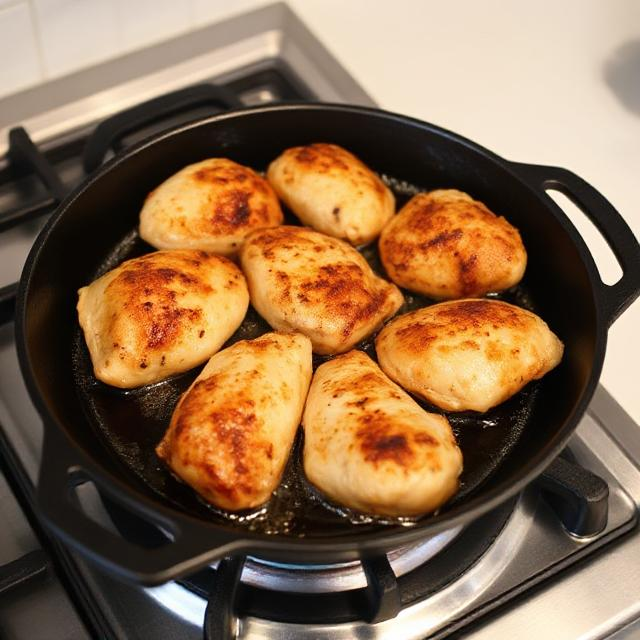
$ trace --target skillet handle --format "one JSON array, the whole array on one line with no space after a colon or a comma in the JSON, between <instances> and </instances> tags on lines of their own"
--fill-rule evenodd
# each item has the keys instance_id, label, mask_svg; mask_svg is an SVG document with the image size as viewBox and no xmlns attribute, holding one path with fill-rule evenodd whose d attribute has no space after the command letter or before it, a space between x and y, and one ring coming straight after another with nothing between
<instances>
[{"instance_id":1,"label":"skillet handle","mask_svg":"<svg viewBox=\"0 0 640 640\"><path fill-rule=\"evenodd\" d=\"M600 284L600 301L609 326L623 313L640 294L640 246L627 223L606 198L587 182L570 171L559 167L536 165L512 162L511 165L515 172L536 190L544 193L544 189L554 189L564 194L585 213L595 225L611 248L621 266L623 274L619 281L612 285Z\"/></svg>"},{"instance_id":2,"label":"skillet handle","mask_svg":"<svg viewBox=\"0 0 640 640\"><path fill-rule=\"evenodd\" d=\"M229 532L204 526L197 521L159 506L143 497L134 498L100 476L99 472L89 471L93 465L85 460L84 454L53 426L49 426L45 431L43 454L36 495L39 511L47 527L65 543L107 571L127 581L149 585L160 584L186 574L220 557L234 554L247 542ZM80 503L75 488L87 481L94 482L101 495L143 521L143 527L152 533L153 543L163 543L154 547L142 546L120 536L98 523L86 513Z\"/></svg>"}]
</instances>

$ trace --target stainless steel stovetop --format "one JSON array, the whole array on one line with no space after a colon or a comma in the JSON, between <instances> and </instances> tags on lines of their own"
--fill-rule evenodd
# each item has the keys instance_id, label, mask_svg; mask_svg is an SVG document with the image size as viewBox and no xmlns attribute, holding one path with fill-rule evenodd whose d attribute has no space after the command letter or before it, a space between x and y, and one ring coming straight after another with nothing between
<instances>
[{"instance_id":1,"label":"stainless steel stovetop","mask_svg":"<svg viewBox=\"0 0 640 640\"><path fill-rule=\"evenodd\" d=\"M421 601L404 608L396 617L373 625L361 621L304 625L269 620L265 617L244 617L237 621L238 638L416 639L461 633L475 639L510 637L553 639L635 637L640 616L640 531L635 527L640 498L640 430L601 386L570 444L571 452L581 465L603 478L609 486L609 516L606 528L595 536L580 539L569 534L535 488L525 490L488 550L463 573ZM288 90L269 80L273 68L287 78L298 97L370 105L374 103L286 7L279 3L0 101L0 171L3 166L8 128L21 124L44 149L62 140L80 138L99 120L120 110L166 92L207 80L231 86L246 105L286 98ZM0 507L7 524L0 533L0 566L30 554L36 577L4 592L0 576L0 628L4 637L91 637L86 625L96 624L105 635L124 638L201 638L206 599L175 582L149 589L120 583L65 548L58 549L65 561L38 573L38 562L44 562L38 542L5 480L0 482ZM36 484L42 441L42 424L30 402L19 372L11 323L0 327L0 425L22 474L23 487ZM249 559L242 574L242 583L277 592L342 593L367 584L359 564L324 568L273 566ZM0 234L0 287L17 279L26 254L41 224L37 219ZM429 557L453 553L459 532L453 531L389 556L397 576L407 574ZM60 168L64 184L77 182L83 174L78 161L65 161ZM16 194L0 188L0 216L14 205ZM99 498L88 500L96 518L111 526ZM55 633L44 621L50 613L56 621ZM64 574L64 567L71 567L72 580Z\"/></svg>"}]
</instances>

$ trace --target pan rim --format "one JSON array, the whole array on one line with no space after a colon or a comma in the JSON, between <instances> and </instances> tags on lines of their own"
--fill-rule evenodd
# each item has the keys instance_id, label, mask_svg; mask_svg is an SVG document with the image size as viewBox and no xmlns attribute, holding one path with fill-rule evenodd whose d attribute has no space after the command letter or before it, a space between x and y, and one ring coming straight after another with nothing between
<instances>
[{"instance_id":1,"label":"pan rim","mask_svg":"<svg viewBox=\"0 0 640 640\"><path fill-rule=\"evenodd\" d=\"M45 425L45 439L49 430L57 429L76 458L91 464L91 469L103 481L170 518L214 530L227 529L222 524L202 519L142 493L138 488L106 469L101 462L82 448L69 433L66 426L55 418L39 390L25 333L28 312L27 305L31 280L37 267L41 252L67 210L104 175L137 154L167 138L179 135L185 131L230 119L237 119L272 111L339 111L365 115L424 129L474 150L510 173L523 189L527 189L561 225L576 248L589 279L595 316L594 350L590 376L571 413L543 451L527 461L509 481L504 481L487 491L481 490L447 512L418 521L414 527L399 530L380 531L314 538L283 537L234 529L239 540L236 548L243 551L303 551L307 553L348 552L356 548L364 552L401 544L463 524L488 512L514 496L544 471L565 446L585 412L598 383L606 349L607 327L598 294L600 281L594 261L582 237L559 207L519 175L510 162L469 139L441 127L407 116L374 108L330 103L314 103L302 102L239 109L200 119L150 137L120 152L90 175L68 195L51 216L36 239L26 261L20 280L16 305L16 342L21 371L31 398Z\"/></svg>"}]
</instances>

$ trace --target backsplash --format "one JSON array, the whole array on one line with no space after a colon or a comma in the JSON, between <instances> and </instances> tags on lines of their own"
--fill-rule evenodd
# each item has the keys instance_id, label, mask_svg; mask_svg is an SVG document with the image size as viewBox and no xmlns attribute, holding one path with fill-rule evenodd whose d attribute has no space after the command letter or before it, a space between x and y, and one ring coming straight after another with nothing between
<instances>
[{"instance_id":1,"label":"backsplash","mask_svg":"<svg viewBox=\"0 0 640 640\"><path fill-rule=\"evenodd\" d=\"M211 22L266 4L266 0L0 0L0 98L44 81L54 78L203 26Z\"/></svg>"}]
</instances>

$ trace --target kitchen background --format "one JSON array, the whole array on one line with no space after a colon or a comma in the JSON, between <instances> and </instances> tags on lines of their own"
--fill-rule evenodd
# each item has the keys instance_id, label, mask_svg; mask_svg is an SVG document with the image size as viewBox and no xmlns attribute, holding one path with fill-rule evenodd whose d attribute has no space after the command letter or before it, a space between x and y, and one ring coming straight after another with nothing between
<instances>
[{"instance_id":1,"label":"kitchen background","mask_svg":"<svg viewBox=\"0 0 640 640\"><path fill-rule=\"evenodd\" d=\"M509 159L563 166L576 172L607 196L639 237L638 177L640 173L640 3L635 0L540 0L535 2L491 0L446 2L401 0L374 3L363 0L289 0L289 4L381 107L415 116L461 133ZM270 3L258 0L185 0L0 0L0 98L250 9ZM640 423L640 398L636 371L640 302L636 303L611 329L602 382L636 421ZM562 196L556 196L590 245L605 283L614 283L620 270L601 237Z\"/></svg>"}]
</instances>

